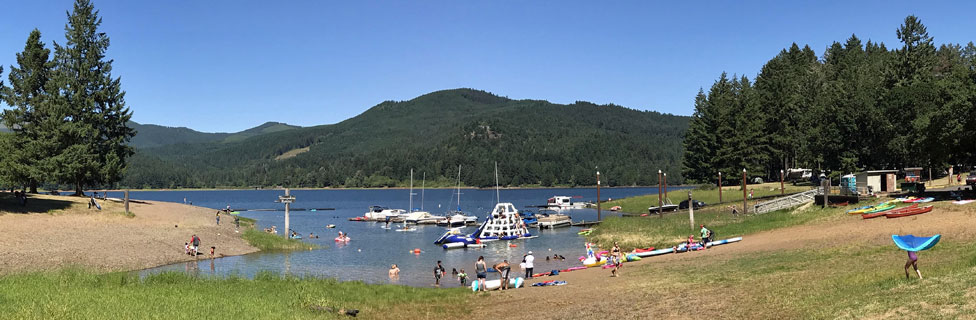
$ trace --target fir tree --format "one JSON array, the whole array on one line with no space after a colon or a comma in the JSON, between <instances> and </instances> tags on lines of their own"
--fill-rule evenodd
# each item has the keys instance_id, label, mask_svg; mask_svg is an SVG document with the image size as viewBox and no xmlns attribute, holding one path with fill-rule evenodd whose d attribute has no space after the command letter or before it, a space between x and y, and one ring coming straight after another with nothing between
<instances>
[{"instance_id":1,"label":"fir tree","mask_svg":"<svg viewBox=\"0 0 976 320\"><path fill-rule=\"evenodd\" d=\"M30 192L37 193L38 183L44 181L52 169L47 160L54 151L52 142L41 128L41 123L45 122L49 115L43 107L48 95L45 88L51 73L50 50L43 46L40 30L34 29L29 35L23 52L16 54L17 66L11 66L9 77L10 87L4 87L0 92L0 98L14 108L3 111L3 124L14 132L5 142L6 163L1 167L9 181L29 187Z\"/></svg>"},{"instance_id":2,"label":"fir tree","mask_svg":"<svg viewBox=\"0 0 976 320\"><path fill-rule=\"evenodd\" d=\"M62 46L55 43L54 72L49 84L52 94L50 101L52 112L64 122L50 128L59 143L59 152L52 160L57 164L55 174L61 182L73 184L77 195L82 195L84 187L99 184L110 184L120 180L126 166L125 159L134 153L126 143L136 133L126 125L131 117L131 111L126 107L120 78L112 78L112 60L105 58L110 43L109 38L105 33L97 31L102 21L89 0L77 0L65 26L66 44Z\"/></svg>"}]
</instances>

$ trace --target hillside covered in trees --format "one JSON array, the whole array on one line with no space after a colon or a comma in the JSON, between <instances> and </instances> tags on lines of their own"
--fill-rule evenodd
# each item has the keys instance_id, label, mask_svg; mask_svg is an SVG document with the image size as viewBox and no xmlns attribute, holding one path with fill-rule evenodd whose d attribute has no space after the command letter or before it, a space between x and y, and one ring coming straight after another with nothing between
<instances>
[{"instance_id":1,"label":"hillside covered in trees","mask_svg":"<svg viewBox=\"0 0 976 320\"><path fill-rule=\"evenodd\" d=\"M794 45L782 51L764 65L755 79L722 74L709 90L699 92L684 144L683 176L692 181L714 181L718 172L735 173L747 168L751 175L778 179L780 169L800 167L820 169L834 175L866 169L900 169L908 166L945 167L951 164L973 164L976 159L976 46L971 42L964 46L956 44L937 45L918 18L909 15L895 32L902 43L899 48L890 51L883 43L865 42L853 35L843 43L835 42L819 57L810 47Z\"/></svg>"},{"instance_id":2,"label":"hillside covered in trees","mask_svg":"<svg viewBox=\"0 0 976 320\"><path fill-rule=\"evenodd\" d=\"M612 185L656 185L658 169L670 172L669 183L680 183L681 142L689 117L635 110L613 105L597 105L585 102L564 105L538 100L513 100L470 88L433 92L408 101L386 101L357 116L336 124L268 132L237 140L215 139L205 142L191 141L138 149L120 186L138 188L282 186L303 187L380 187L402 185L408 181L411 167L419 174L426 173L428 185L453 186L458 164L462 166L462 184L474 186L494 186L494 162L498 162L501 185L595 185L595 171L598 166L605 183Z\"/></svg>"}]
</instances>

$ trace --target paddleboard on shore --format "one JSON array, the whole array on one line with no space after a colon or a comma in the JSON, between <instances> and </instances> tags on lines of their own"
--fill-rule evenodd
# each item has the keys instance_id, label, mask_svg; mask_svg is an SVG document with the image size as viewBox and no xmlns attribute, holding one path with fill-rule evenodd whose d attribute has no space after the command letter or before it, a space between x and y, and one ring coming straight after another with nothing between
<instances>
[{"instance_id":1,"label":"paddleboard on shore","mask_svg":"<svg viewBox=\"0 0 976 320\"><path fill-rule=\"evenodd\" d=\"M500 278L495 280L485 280L485 288L488 290L498 290L501 286L501 282ZM509 288L511 289L518 288L522 287L524 283L524 279L521 277L514 278L509 278ZM477 292L479 289L479 280L474 280L471 285L472 291Z\"/></svg>"}]
</instances>

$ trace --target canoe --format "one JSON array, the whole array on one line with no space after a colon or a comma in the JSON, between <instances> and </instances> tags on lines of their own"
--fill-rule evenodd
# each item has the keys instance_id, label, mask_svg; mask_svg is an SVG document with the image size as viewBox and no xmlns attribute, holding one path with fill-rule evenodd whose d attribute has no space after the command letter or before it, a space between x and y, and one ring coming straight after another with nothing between
<instances>
[{"instance_id":1,"label":"canoe","mask_svg":"<svg viewBox=\"0 0 976 320\"><path fill-rule=\"evenodd\" d=\"M488 290L498 290L501 286L501 282L500 278L495 280L485 280L485 288ZM517 288L521 288L524 283L524 279L521 277L514 278L509 278L509 289ZM471 287L472 291L478 292L479 286L479 280L472 281Z\"/></svg>"},{"instance_id":2,"label":"canoe","mask_svg":"<svg viewBox=\"0 0 976 320\"><path fill-rule=\"evenodd\" d=\"M930 205L931 206L920 207L922 208L917 208L900 213L895 214L891 214L885 215L887 219L888 218L895 218L908 216L920 214L925 213L932 211L933 207Z\"/></svg>"},{"instance_id":3,"label":"canoe","mask_svg":"<svg viewBox=\"0 0 976 320\"><path fill-rule=\"evenodd\" d=\"M928 198L921 199L914 202L915 203L925 203L934 201L934 197L926 197Z\"/></svg>"},{"instance_id":4,"label":"canoe","mask_svg":"<svg viewBox=\"0 0 976 320\"><path fill-rule=\"evenodd\" d=\"M866 214L861 215L863 219L870 219L875 218L889 214L896 214L904 212L918 207L918 204L914 203L910 206L896 209L889 211L878 212L874 213Z\"/></svg>"}]
</instances>

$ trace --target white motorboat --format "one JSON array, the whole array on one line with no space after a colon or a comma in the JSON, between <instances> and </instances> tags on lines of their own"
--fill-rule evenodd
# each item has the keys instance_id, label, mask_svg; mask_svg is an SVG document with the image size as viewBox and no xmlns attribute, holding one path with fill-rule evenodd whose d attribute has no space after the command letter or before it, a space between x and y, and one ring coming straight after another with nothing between
<instances>
[{"instance_id":1,"label":"white motorboat","mask_svg":"<svg viewBox=\"0 0 976 320\"><path fill-rule=\"evenodd\" d=\"M372 221L384 221L388 219L393 219L400 218L400 215L405 214L407 210L399 209L391 209L386 207L378 206L370 206L369 211L365 213L363 217L367 220Z\"/></svg>"},{"instance_id":2,"label":"white motorboat","mask_svg":"<svg viewBox=\"0 0 976 320\"><path fill-rule=\"evenodd\" d=\"M452 215L437 221L437 226L458 227L463 226L471 224L477 224L477 217L475 216L465 215L461 213L456 213Z\"/></svg>"},{"instance_id":3,"label":"white motorboat","mask_svg":"<svg viewBox=\"0 0 976 320\"><path fill-rule=\"evenodd\" d=\"M581 209L586 207L586 203L577 203L572 201L573 197L565 196L553 196L547 200L547 207L555 209Z\"/></svg>"},{"instance_id":4,"label":"white motorboat","mask_svg":"<svg viewBox=\"0 0 976 320\"><path fill-rule=\"evenodd\" d=\"M404 215L404 219L406 223L417 224L434 224L438 221L446 218L443 216L437 216L425 211L414 211Z\"/></svg>"}]
</instances>

